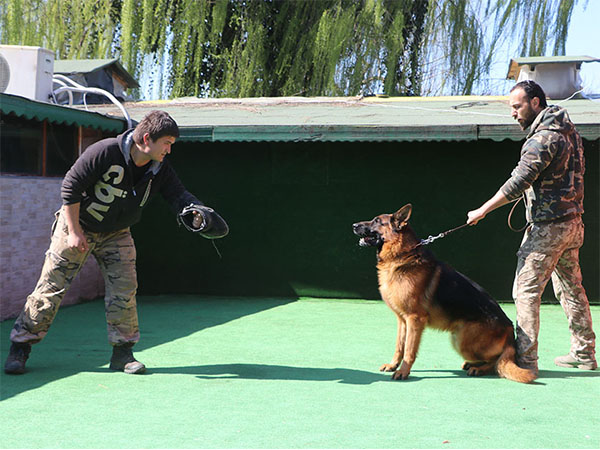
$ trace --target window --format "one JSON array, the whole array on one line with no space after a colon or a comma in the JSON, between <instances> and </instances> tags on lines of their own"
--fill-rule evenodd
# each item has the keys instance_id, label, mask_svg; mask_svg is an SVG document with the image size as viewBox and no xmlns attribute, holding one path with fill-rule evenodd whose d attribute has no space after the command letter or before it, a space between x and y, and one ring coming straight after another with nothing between
<instances>
[{"instance_id":1,"label":"window","mask_svg":"<svg viewBox=\"0 0 600 450\"><path fill-rule=\"evenodd\" d=\"M64 176L75 161L77 157L77 128L71 126L59 125L48 123L47 128L46 175L47 176Z\"/></svg>"},{"instance_id":2,"label":"window","mask_svg":"<svg viewBox=\"0 0 600 450\"><path fill-rule=\"evenodd\" d=\"M2 115L0 119L0 172L5 173L27 174L42 175L43 124L37 121L29 120L9 115Z\"/></svg>"},{"instance_id":3,"label":"window","mask_svg":"<svg viewBox=\"0 0 600 450\"><path fill-rule=\"evenodd\" d=\"M0 172L5 173L44 176L64 176L77 157L77 149L78 127L30 120L12 115L3 115L0 119Z\"/></svg>"}]
</instances>

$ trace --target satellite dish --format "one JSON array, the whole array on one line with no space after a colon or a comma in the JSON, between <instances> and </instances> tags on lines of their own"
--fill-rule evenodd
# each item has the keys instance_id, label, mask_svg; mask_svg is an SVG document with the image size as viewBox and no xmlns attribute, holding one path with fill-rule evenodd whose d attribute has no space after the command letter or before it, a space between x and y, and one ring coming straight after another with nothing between
<instances>
[{"instance_id":1,"label":"satellite dish","mask_svg":"<svg viewBox=\"0 0 600 450\"><path fill-rule=\"evenodd\" d=\"M8 61L0 54L0 93L4 93L8 86L10 79L10 70Z\"/></svg>"}]
</instances>

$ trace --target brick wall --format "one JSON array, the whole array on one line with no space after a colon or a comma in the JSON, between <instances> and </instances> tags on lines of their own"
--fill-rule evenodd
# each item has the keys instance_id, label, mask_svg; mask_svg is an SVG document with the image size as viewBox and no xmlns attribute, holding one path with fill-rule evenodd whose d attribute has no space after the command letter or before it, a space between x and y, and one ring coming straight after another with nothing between
<instances>
[{"instance_id":1,"label":"brick wall","mask_svg":"<svg viewBox=\"0 0 600 450\"><path fill-rule=\"evenodd\" d=\"M60 192L61 178L2 175L0 179L0 320L16 317L20 312L28 295L32 292L38 280L43 263L45 254L50 242L50 231L54 218L54 212L61 207ZM104 284L100 270L93 256L86 263L74 281L63 301L63 305L73 304L83 300L91 299L104 295Z\"/></svg>"}]
</instances>

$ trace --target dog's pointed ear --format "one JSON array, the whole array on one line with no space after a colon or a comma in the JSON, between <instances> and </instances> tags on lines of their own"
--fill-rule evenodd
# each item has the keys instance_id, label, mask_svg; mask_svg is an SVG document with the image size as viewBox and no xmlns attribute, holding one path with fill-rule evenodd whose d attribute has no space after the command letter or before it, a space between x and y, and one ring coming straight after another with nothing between
<instances>
[{"instance_id":1,"label":"dog's pointed ear","mask_svg":"<svg viewBox=\"0 0 600 450\"><path fill-rule=\"evenodd\" d=\"M400 229L404 227L407 223L410 218L412 211L412 205L409 203L401 208L395 213L393 214L392 219L392 223L394 227Z\"/></svg>"}]
</instances>

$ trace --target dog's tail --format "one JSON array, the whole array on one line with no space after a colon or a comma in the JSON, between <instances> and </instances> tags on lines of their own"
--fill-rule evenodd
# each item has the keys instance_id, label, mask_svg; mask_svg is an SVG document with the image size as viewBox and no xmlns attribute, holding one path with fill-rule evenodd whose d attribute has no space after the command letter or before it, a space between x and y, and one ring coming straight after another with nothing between
<instances>
[{"instance_id":1,"label":"dog's tail","mask_svg":"<svg viewBox=\"0 0 600 450\"><path fill-rule=\"evenodd\" d=\"M515 361L515 351L514 344L507 342L502 353L498 359L496 364L496 368L499 375L510 380L522 383L531 383L537 378L536 374L530 370L519 367Z\"/></svg>"}]
</instances>

